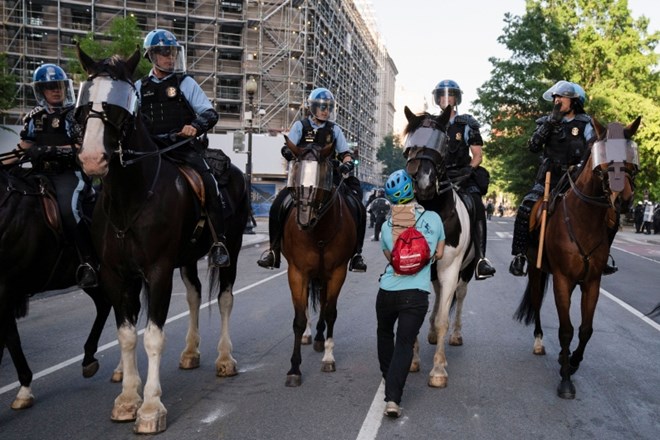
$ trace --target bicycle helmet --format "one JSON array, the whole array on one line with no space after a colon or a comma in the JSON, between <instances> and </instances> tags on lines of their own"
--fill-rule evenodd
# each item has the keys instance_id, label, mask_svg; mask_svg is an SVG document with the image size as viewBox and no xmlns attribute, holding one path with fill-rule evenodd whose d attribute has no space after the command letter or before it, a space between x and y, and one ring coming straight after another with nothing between
<instances>
[{"instance_id":1,"label":"bicycle helmet","mask_svg":"<svg viewBox=\"0 0 660 440\"><path fill-rule=\"evenodd\" d=\"M410 202L414 197L414 192L412 179L408 173L402 169L396 171L389 176L385 185L385 195L390 202L394 204L404 204Z\"/></svg>"}]
</instances>

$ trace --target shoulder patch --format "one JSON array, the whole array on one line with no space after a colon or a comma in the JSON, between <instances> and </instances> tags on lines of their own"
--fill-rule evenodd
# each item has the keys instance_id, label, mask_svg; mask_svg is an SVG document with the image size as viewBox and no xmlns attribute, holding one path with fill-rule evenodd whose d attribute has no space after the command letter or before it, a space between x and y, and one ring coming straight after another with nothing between
<instances>
[{"instance_id":1,"label":"shoulder patch","mask_svg":"<svg viewBox=\"0 0 660 440\"><path fill-rule=\"evenodd\" d=\"M35 115L36 115L44 110L44 107L40 106L37 106L29 112L27 113L23 119L24 123L30 122L28 121L32 119L33 119Z\"/></svg>"},{"instance_id":2,"label":"shoulder patch","mask_svg":"<svg viewBox=\"0 0 660 440\"><path fill-rule=\"evenodd\" d=\"M457 115L454 120L454 123L458 123L470 126L470 128L477 130L480 128L480 124L478 122L472 115L468 114L460 114L462 115Z\"/></svg>"}]
</instances>

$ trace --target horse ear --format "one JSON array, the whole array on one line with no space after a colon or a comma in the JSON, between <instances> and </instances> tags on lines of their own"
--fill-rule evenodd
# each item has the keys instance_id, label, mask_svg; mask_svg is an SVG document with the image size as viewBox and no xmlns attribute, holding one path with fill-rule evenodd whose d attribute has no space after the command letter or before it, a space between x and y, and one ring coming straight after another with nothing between
<instances>
[{"instance_id":1,"label":"horse ear","mask_svg":"<svg viewBox=\"0 0 660 440\"><path fill-rule=\"evenodd\" d=\"M436 122L439 126L443 128L447 126L451 117L452 107L449 105L447 105L440 115L436 118Z\"/></svg>"},{"instance_id":2,"label":"horse ear","mask_svg":"<svg viewBox=\"0 0 660 440\"><path fill-rule=\"evenodd\" d=\"M91 75L93 67L96 63L93 59L86 54L82 49L79 42L76 42L76 50L78 58L84 70Z\"/></svg>"},{"instance_id":3,"label":"horse ear","mask_svg":"<svg viewBox=\"0 0 660 440\"><path fill-rule=\"evenodd\" d=\"M283 135L285 139L285 146L287 146L293 153L296 157L301 153L301 149L289 139L287 135Z\"/></svg>"},{"instance_id":4,"label":"horse ear","mask_svg":"<svg viewBox=\"0 0 660 440\"><path fill-rule=\"evenodd\" d=\"M413 119L414 121L416 117L415 114L407 107L409 106L405 106L404 109L404 116L405 114L407 121L408 119L408 123L412 123Z\"/></svg>"},{"instance_id":5,"label":"horse ear","mask_svg":"<svg viewBox=\"0 0 660 440\"><path fill-rule=\"evenodd\" d=\"M624 135L626 139L629 139L633 137L637 131L641 122L641 116L638 116L633 122L624 129Z\"/></svg>"},{"instance_id":6,"label":"horse ear","mask_svg":"<svg viewBox=\"0 0 660 440\"><path fill-rule=\"evenodd\" d=\"M594 127L596 134L596 139L603 139L606 134L606 127L605 127L594 117L592 117L592 124Z\"/></svg>"},{"instance_id":7,"label":"horse ear","mask_svg":"<svg viewBox=\"0 0 660 440\"><path fill-rule=\"evenodd\" d=\"M138 46L135 51L127 61L126 66L129 71L132 75L137 67L141 59L141 56L139 46Z\"/></svg>"}]
</instances>

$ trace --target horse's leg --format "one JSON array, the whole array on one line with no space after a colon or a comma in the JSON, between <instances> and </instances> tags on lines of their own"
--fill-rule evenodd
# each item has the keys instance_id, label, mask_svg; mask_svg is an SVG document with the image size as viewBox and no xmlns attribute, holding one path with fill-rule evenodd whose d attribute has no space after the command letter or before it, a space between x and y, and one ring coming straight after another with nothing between
<instances>
[{"instance_id":1,"label":"horse's leg","mask_svg":"<svg viewBox=\"0 0 660 440\"><path fill-rule=\"evenodd\" d=\"M293 329L294 333L294 346L291 358L291 367L287 374L285 385L288 387L296 387L301 385L301 373L300 369L301 359L301 345L302 335L307 325L306 311L308 304L308 279L290 263L288 269L288 279L291 292L294 311Z\"/></svg>"},{"instance_id":2,"label":"horse's leg","mask_svg":"<svg viewBox=\"0 0 660 440\"><path fill-rule=\"evenodd\" d=\"M84 356L82 364L82 373L84 378L89 378L95 375L99 368L99 363L95 356L98 349L98 342L106 322L111 309L111 305L102 294L101 289L90 289L86 292L91 297L95 305L96 311L96 317L89 335L84 345Z\"/></svg>"},{"instance_id":3,"label":"horse's leg","mask_svg":"<svg viewBox=\"0 0 660 440\"><path fill-rule=\"evenodd\" d=\"M460 261L455 261L451 266L447 267L443 273L439 274L441 287L440 302L438 313L435 318L436 338L437 341L433 367L429 375L428 386L442 388L447 387L448 375L446 369L447 364L445 350L445 338L449 325L449 311L455 291L455 284L458 277L458 273Z\"/></svg>"},{"instance_id":4,"label":"horse's leg","mask_svg":"<svg viewBox=\"0 0 660 440\"><path fill-rule=\"evenodd\" d=\"M33 376L23 352L15 318L6 314L3 315L6 322L2 324L4 328L5 336L4 344L0 344L0 350L3 350L3 345L7 347L18 375L20 386L18 393L11 405L13 410L26 409L32 407L34 403L34 397L31 390L31 384Z\"/></svg>"},{"instance_id":5,"label":"horse's leg","mask_svg":"<svg viewBox=\"0 0 660 440\"><path fill-rule=\"evenodd\" d=\"M530 302L535 318L533 354L538 355L545 355L546 351L543 342L543 334L540 315L544 295L544 291L548 276L534 266L529 268L528 273L528 279L530 291Z\"/></svg>"},{"instance_id":6,"label":"horse's leg","mask_svg":"<svg viewBox=\"0 0 660 440\"><path fill-rule=\"evenodd\" d=\"M433 345L437 345L437 333L435 320L437 315L440 303L441 287L439 281L435 280L432 284L433 284L433 290L435 294L435 298L432 311L430 316L429 323L429 329L427 339L429 344Z\"/></svg>"},{"instance_id":7,"label":"horse's leg","mask_svg":"<svg viewBox=\"0 0 660 440\"><path fill-rule=\"evenodd\" d=\"M311 322L311 318L309 312L309 307L307 307L306 310L306 314L307 324L301 340L301 344L304 345L310 345L312 341Z\"/></svg>"},{"instance_id":8,"label":"horse's leg","mask_svg":"<svg viewBox=\"0 0 660 440\"><path fill-rule=\"evenodd\" d=\"M326 325L325 312L326 311L325 304L321 304L319 312L318 321L316 327L316 334L315 334L313 347L316 352L320 352L324 351L324 347L326 339L325 336ZM311 325L308 319L306 329L311 327Z\"/></svg>"},{"instance_id":9,"label":"horse's leg","mask_svg":"<svg viewBox=\"0 0 660 440\"><path fill-rule=\"evenodd\" d=\"M185 340L185 347L180 356L179 368L184 369L191 369L198 368L200 364L200 356L199 347L200 343L199 326L199 315L201 300L201 284L197 272L197 263L180 268L180 274L186 289L186 297L188 304L190 314L188 328Z\"/></svg>"},{"instance_id":10,"label":"horse's leg","mask_svg":"<svg viewBox=\"0 0 660 440\"><path fill-rule=\"evenodd\" d=\"M575 398L575 388L571 380L570 366L569 362L570 352L570 345L573 337L574 329L570 320L570 298L574 285L565 277L558 274L554 274L553 281L556 307L559 319L559 326L558 333L561 350L560 351L558 361L560 365L560 374L562 378L557 390L559 397L566 399L571 399Z\"/></svg>"},{"instance_id":11,"label":"horse's leg","mask_svg":"<svg viewBox=\"0 0 660 440\"><path fill-rule=\"evenodd\" d=\"M115 399L111 417L112 420L122 422L135 420L138 409L143 402L140 396L142 384L137 367L136 347L137 343L137 331L134 323L123 319L118 328L118 341L120 349L123 374L122 381L122 392ZM114 313L118 313L116 308Z\"/></svg>"},{"instance_id":12,"label":"horse's leg","mask_svg":"<svg viewBox=\"0 0 660 440\"><path fill-rule=\"evenodd\" d=\"M225 286L222 286L219 294L218 303L221 320L221 328L220 337L217 348L218 356L215 361L216 371L216 375L220 377L230 377L238 374L237 361L233 358L232 353L233 346L230 337L229 329L230 325L230 317L233 307L234 298L233 295L233 284L229 283Z\"/></svg>"},{"instance_id":13,"label":"horse's leg","mask_svg":"<svg viewBox=\"0 0 660 440\"><path fill-rule=\"evenodd\" d=\"M419 372L421 367L421 362L419 354L419 338L417 337L416 336L415 341L413 348L413 357L409 371L412 372Z\"/></svg>"},{"instance_id":14,"label":"horse's leg","mask_svg":"<svg viewBox=\"0 0 660 440\"><path fill-rule=\"evenodd\" d=\"M325 291L321 298L325 297L324 306L324 318L327 324L327 338L325 342L325 350L322 362L322 372L332 372L336 371L336 367L334 355L334 340L333 336L334 328L337 316L337 303L340 292L346 276L346 266L344 265L336 269L332 274L325 286Z\"/></svg>"},{"instance_id":15,"label":"horse's leg","mask_svg":"<svg viewBox=\"0 0 660 440\"><path fill-rule=\"evenodd\" d=\"M572 354L570 358L570 375L574 374L578 369L583 357L585 348L593 333L593 319L599 296L600 284L600 280L592 280L582 287L581 310L582 321L578 331L579 343L576 349Z\"/></svg>"},{"instance_id":16,"label":"horse's leg","mask_svg":"<svg viewBox=\"0 0 660 440\"><path fill-rule=\"evenodd\" d=\"M449 345L456 346L463 346L463 341L461 332L462 328L462 310L465 298L467 294L467 287L468 283L460 279L456 289L456 300L455 309L453 330L448 340Z\"/></svg>"},{"instance_id":17,"label":"horse's leg","mask_svg":"<svg viewBox=\"0 0 660 440\"><path fill-rule=\"evenodd\" d=\"M144 346L148 359L148 369L147 378L144 389L144 402L137 411L137 417L134 427L134 432L140 434L153 434L161 432L166 429L166 419L167 411L161 400L162 391L160 383L160 376L159 372L165 340L165 334L162 325L155 322L150 318L147 324L144 335ZM155 304L150 304L151 308Z\"/></svg>"}]
</instances>

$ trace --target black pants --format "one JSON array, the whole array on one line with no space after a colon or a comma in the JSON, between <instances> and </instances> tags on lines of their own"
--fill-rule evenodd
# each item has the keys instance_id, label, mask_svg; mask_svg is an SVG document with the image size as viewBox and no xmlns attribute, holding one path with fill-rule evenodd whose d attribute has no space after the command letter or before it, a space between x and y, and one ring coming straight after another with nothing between
<instances>
[{"instance_id":1,"label":"black pants","mask_svg":"<svg viewBox=\"0 0 660 440\"><path fill-rule=\"evenodd\" d=\"M399 404L403 393L403 389L408 375L413 356L413 349L416 338L422 325L429 306L429 293L418 290L390 291L379 289L376 302L377 326L377 346L380 369L385 379L385 401L393 401ZM394 327L398 320L395 340Z\"/></svg>"}]
</instances>

